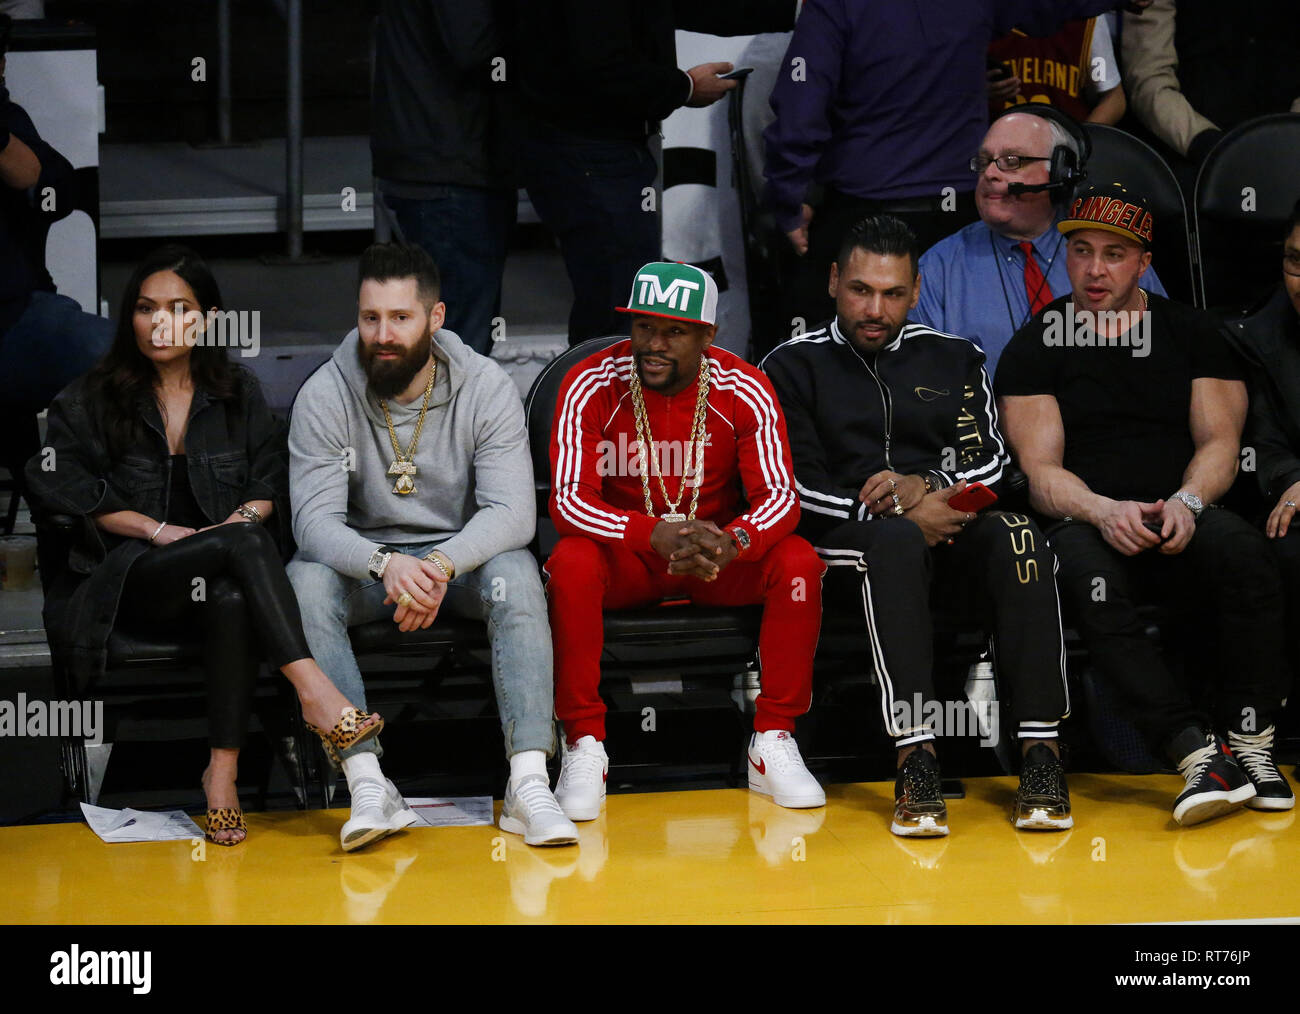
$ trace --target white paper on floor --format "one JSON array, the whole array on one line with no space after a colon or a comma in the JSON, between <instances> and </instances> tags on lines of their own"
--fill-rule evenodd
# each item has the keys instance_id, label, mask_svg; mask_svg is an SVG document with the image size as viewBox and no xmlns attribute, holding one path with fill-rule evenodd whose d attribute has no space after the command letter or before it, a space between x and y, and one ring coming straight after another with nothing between
<instances>
[{"instance_id":1,"label":"white paper on floor","mask_svg":"<svg viewBox=\"0 0 1300 1014\"><path fill-rule=\"evenodd\" d=\"M181 810L162 812L141 811L129 808L119 810L94 806L82 803L81 807L90 829L106 843L154 842L184 840L203 837L203 831Z\"/></svg>"},{"instance_id":2,"label":"white paper on floor","mask_svg":"<svg viewBox=\"0 0 1300 1014\"><path fill-rule=\"evenodd\" d=\"M411 827L488 826L494 825L492 797L487 796L473 797L431 797L409 798L405 800L418 817L417 822Z\"/></svg>"}]
</instances>

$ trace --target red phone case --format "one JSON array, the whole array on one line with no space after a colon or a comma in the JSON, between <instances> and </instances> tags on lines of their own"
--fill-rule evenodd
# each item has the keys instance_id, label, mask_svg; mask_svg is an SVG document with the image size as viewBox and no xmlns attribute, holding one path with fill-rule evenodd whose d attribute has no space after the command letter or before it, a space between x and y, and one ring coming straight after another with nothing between
<instances>
[{"instance_id":1,"label":"red phone case","mask_svg":"<svg viewBox=\"0 0 1300 1014\"><path fill-rule=\"evenodd\" d=\"M996 494L982 483L977 482L969 485L966 489L950 498L948 502L949 507L956 510L974 513L996 502L998 498Z\"/></svg>"}]
</instances>

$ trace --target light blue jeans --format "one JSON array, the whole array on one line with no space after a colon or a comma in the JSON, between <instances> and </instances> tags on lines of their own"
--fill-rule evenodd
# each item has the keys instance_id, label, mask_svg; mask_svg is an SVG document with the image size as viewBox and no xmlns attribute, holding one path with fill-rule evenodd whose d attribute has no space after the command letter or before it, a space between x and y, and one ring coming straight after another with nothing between
<instances>
[{"instance_id":1,"label":"light blue jeans","mask_svg":"<svg viewBox=\"0 0 1300 1014\"><path fill-rule=\"evenodd\" d=\"M440 611L485 621L491 648L491 669L507 757L526 750L543 750L549 757L555 750L553 714L553 654L546 602L536 561L526 549L500 553L469 573L458 573L447 589ZM314 659L353 706L365 710L364 683L348 635L348 628L380 619L392 619L396 606L383 604L386 594L382 582L346 577L326 565L295 557L286 568L299 602L306 638ZM345 757L364 750L383 754L376 737L340 753ZM438 543L393 547L419 558L429 553Z\"/></svg>"}]
</instances>

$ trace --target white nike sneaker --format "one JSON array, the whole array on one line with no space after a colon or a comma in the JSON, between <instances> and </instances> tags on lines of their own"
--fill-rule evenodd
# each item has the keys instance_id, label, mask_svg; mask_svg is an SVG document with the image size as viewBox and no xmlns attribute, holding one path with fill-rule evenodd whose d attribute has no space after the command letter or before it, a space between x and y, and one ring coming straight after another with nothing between
<instances>
[{"instance_id":1,"label":"white nike sneaker","mask_svg":"<svg viewBox=\"0 0 1300 1014\"><path fill-rule=\"evenodd\" d=\"M340 838L344 852L356 850L410 825L417 819L391 780L361 777L351 786L352 800L350 817L341 829Z\"/></svg>"},{"instance_id":2,"label":"white nike sneaker","mask_svg":"<svg viewBox=\"0 0 1300 1014\"><path fill-rule=\"evenodd\" d=\"M501 830L514 834L522 835L527 845L568 845L578 842L578 829L565 815L551 792L546 775L530 774L518 780L512 779L508 782L499 823Z\"/></svg>"},{"instance_id":3,"label":"white nike sneaker","mask_svg":"<svg viewBox=\"0 0 1300 1014\"><path fill-rule=\"evenodd\" d=\"M779 805L790 808L808 808L824 806L826 801L823 789L806 767L792 735L783 729L753 734L748 751L748 766L749 788L753 791L769 796Z\"/></svg>"},{"instance_id":4,"label":"white nike sneaker","mask_svg":"<svg viewBox=\"0 0 1300 1014\"><path fill-rule=\"evenodd\" d=\"M562 743L562 766L555 790L555 797L565 815L573 821L588 821L598 818L605 799L609 762L602 743L591 736L583 736L574 744Z\"/></svg>"}]
</instances>

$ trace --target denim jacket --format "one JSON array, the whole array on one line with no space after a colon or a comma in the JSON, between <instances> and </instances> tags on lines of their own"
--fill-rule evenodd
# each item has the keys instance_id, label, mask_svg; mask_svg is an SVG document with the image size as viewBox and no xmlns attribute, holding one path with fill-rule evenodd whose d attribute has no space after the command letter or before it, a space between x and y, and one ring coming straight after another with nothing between
<instances>
[{"instance_id":1,"label":"denim jacket","mask_svg":"<svg viewBox=\"0 0 1300 1014\"><path fill-rule=\"evenodd\" d=\"M51 647L64 650L79 691L105 670L107 641L116 617L123 584L133 561L151 548L146 539L117 536L102 530L94 523L94 515L131 509L162 521L167 514L172 463L161 413L152 399L142 406L144 436L116 460L111 459L83 377L65 388L49 406L46 445L26 466L26 476L35 505L46 512L73 515L81 521L63 559L61 553L41 553L45 593L44 620ZM223 522L241 502L271 500L275 509L266 523L287 554L289 523L287 428L270 410L255 375L238 366L236 392L229 400L216 400L200 389L195 389L185 432L185 453L193 496L211 524Z\"/></svg>"}]
</instances>

